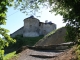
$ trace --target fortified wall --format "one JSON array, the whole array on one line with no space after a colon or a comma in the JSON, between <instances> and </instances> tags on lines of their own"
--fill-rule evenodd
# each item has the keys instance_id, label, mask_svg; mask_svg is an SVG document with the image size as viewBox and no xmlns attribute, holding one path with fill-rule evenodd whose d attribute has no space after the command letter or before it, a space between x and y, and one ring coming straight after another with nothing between
<instances>
[{"instance_id":1,"label":"fortified wall","mask_svg":"<svg viewBox=\"0 0 80 60\"><path fill-rule=\"evenodd\" d=\"M33 17L35 16L31 16L25 19L24 20L24 26L13 33L12 32L11 37L15 37L17 35L23 35L25 37L36 37L41 35L45 35L52 31L56 29L56 24L49 22L45 23L41 22L36 18Z\"/></svg>"}]
</instances>

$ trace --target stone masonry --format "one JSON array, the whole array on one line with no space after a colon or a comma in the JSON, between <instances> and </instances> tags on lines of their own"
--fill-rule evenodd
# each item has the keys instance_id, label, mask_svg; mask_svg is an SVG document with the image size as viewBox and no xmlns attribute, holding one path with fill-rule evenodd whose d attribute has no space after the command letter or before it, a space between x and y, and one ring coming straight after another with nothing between
<instances>
[{"instance_id":1,"label":"stone masonry","mask_svg":"<svg viewBox=\"0 0 80 60\"><path fill-rule=\"evenodd\" d=\"M33 17L35 16L31 16L25 19L24 20L24 26L19 29L13 33L12 32L11 37L15 37L17 35L23 35L25 37L36 37L41 35L45 35L52 31L56 29L56 24L49 22L45 23L41 22L36 18Z\"/></svg>"}]
</instances>

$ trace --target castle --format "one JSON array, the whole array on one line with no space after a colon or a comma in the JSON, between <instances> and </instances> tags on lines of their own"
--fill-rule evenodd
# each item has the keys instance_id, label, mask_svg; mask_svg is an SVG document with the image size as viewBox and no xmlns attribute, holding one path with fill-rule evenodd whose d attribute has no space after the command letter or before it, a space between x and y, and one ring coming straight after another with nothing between
<instances>
[{"instance_id":1,"label":"castle","mask_svg":"<svg viewBox=\"0 0 80 60\"><path fill-rule=\"evenodd\" d=\"M33 16L31 16L25 19L24 20L24 26L19 29L13 33L12 32L11 37L15 37L17 35L23 35L25 37L36 37L41 35L45 35L52 31L56 29L56 24L55 24L51 22L44 22L46 23L41 22L36 18Z\"/></svg>"}]
</instances>

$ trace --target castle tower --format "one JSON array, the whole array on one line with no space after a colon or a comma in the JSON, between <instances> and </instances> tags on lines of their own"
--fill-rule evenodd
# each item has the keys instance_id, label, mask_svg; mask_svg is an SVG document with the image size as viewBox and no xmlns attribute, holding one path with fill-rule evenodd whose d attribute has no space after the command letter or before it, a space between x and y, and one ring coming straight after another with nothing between
<instances>
[{"instance_id":1,"label":"castle tower","mask_svg":"<svg viewBox=\"0 0 80 60\"><path fill-rule=\"evenodd\" d=\"M31 16L28 18L24 19L24 23L23 36L26 37L34 37L39 36L39 20L35 18L33 17L35 16Z\"/></svg>"},{"instance_id":2,"label":"castle tower","mask_svg":"<svg viewBox=\"0 0 80 60\"><path fill-rule=\"evenodd\" d=\"M45 35L54 30L56 30L56 24L52 23L53 22L48 22L46 21L45 23L41 22L36 18L33 17L35 16L31 16L25 19L24 20L24 26L19 29L13 33L12 32L11 37L14 37L18 35L23 35L23 37L36 37L41 35Z\"/></svg>"}]
</instances>

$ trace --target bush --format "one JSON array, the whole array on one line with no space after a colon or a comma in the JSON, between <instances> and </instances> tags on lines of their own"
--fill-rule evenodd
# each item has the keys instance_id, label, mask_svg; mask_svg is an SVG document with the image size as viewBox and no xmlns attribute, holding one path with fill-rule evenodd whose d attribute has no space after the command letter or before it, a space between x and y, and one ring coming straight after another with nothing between
<instances>
[{"instance_id":1,"label":"bush","mask_svg":"<svg viewBox=\"0 0 80 60\"><path fill-rule=\"evenodd\" d=\"M77 56L77 60L80 60L80 45L77 45L76 50L77 51L75 51Z\"/></svg>"}]
</instances>

